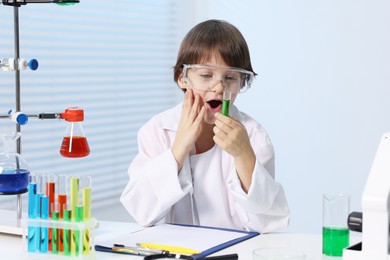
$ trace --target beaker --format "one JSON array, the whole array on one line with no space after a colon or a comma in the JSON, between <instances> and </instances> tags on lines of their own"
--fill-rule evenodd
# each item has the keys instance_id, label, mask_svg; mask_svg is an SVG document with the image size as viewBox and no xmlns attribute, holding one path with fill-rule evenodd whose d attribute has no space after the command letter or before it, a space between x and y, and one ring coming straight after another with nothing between
<instances>
[{"instance_id":1,"label":"beaker","mask_svg":"<svg viewBox=\"0 0 390 260\"><path fill-rule=\"evenodd\" d=\"M7 133L1 134L1 139L3 143L3 151L0 155L0 194L19 194L27 192L27 188L29 181L29 176L30 172L26 161L21 155L15 152L16 142L21 135L19 132L11 132Z\"/></svg>"},{"instance_id":2,"label":"beaker","mask_svg":"<svg viewBox=\"0 0 390 260\"><path fill-rule=\"evenodd\" d=\"M323 194L323 217L322 240L322 250L323 254L330 256L342 256L343 249L349 246L349 237L350 233L347 222L350 211L350 196L346 194L339 193L337 194Z\"/></svg>"},{"instance_id":3,"label":"beaker","mask_svg":"<svg viewBox=\"0 0 390 260\"><path fill-rule=\"evenodd\" d=\"M84 119L84 115L83 110L76 107L72 108L68 108L63 114L62 112L62 117L69 122L66 129L66 133L63 139L60 151L60 154L65 157L72 158L76 158L88 156L90 152L89 146L82 127L81 123Z\"/></svg>"}]
</instances>

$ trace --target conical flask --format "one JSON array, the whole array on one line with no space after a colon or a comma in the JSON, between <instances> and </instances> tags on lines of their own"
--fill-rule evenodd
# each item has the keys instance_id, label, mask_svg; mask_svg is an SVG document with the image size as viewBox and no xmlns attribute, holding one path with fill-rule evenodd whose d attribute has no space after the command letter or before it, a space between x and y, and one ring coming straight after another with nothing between
<instances>
[{"instance_id":1,"label":"conical flask","mask_svg":"<svg viewBox=\"0 0 390 260\"><path fill-rule=\"evenodd\" d=\"M65 157L72 158L78 158L88 156L90 152L89 146L82 127L81 123L84 118L84 114L82 109L75 107L73 108L69 108L61 115L65 120L69 122L67 126L65 136L64 136L60 150L60 154Z\"/></svg>"},{"instance_id":2,"label":"conical flask","mask_svg":"<svg viewBox=\"0 0 390 260\"><path fill-rule=\"evenodd\" d=\"M3 152L0 153L0 194L18 194L26 192L29 180L29 170L28 165L24 158L19 154L15 152L15 146L17 139L22 135L18 132L11 132L9 133L4 133L0 135L3 143Z\"/></svg>"}]
</instances>

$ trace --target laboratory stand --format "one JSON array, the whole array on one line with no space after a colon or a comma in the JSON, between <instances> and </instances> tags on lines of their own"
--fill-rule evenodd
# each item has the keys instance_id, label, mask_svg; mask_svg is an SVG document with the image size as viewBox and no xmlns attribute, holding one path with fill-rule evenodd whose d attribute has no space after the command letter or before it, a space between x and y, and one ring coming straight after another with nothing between
<instances>
[{"instance_id":1,"label":"laboratory stand","mask_svg":"<svg viewBox=\"0 0 390 260\"><path fill-rule=\"evenodd\" d=\"M16 130L13 134L17 134L21 133L21 126L27 123L29 117L39 117L46 114L34 115L28 115L22 112L21 107L20 88L20 72L27 69L37 70L39 66L38 60L34 59L28 60L20 57L19 21L19 8L28 4L45 3L55 3L61 5L68 5L78 3L78 0L1 0L1 4L13 8L14 42L14 49L15 53L13 58L0 58L0 71L15 73L15 110L11 109L5 114L0 114L0 119L8 119L16 125ZM16 216L12 216L8 213L0 219L0 232L4 232L16 234L20 234L21 232L20 221L22 217L22 199L21 194L27 192L27 186L20 189L9 190L10 185L6 186L2 186L2 182L0 186L4 188L0 195L9 195L16 196ZM11 179L10 171L5 171L0 167L0 174L2 178ZM21 154L21 138L17 138L15 141L17 154ZM15 159L15 175L19 175L19 171L21 166L19 159ZM55 113L53 117L55 119L55 115L59 115L60 120L63 113Z\"/></svg>"}]
</instances>

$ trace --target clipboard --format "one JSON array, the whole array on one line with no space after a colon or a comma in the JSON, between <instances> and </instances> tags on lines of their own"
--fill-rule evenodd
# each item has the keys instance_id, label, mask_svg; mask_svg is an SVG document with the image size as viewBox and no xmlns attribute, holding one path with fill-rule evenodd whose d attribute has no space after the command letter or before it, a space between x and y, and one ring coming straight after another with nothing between
<instances>
[{"instance_id":1,"label":"clipboard","mask_svg":"<svg viewBox=\"0 0 390 260\"><path fill-rule=\"evenodd\" d=\"M147 227L119 237L105 241L95 245L95 250L99 251L126 254L134 254L132 253L122 252L113 250L115 244L119 244L132 247L136 246L137 243L143 242L178 246L180 247L191 248L200 252L201 253L192 255L195 258L202 258L226 248L256 236L260 235L260 233L255 231L248 231L225 228L179 224L161 224L151 227Z\"/></svg>"}]
</instances>

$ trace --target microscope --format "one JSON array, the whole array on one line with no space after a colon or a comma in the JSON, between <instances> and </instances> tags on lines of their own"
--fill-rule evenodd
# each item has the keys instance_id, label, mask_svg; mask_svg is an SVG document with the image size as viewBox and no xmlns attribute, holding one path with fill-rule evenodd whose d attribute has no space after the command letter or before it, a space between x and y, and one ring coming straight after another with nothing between
<instances>
[{"instance_id":1,"label":"microscope","mask_svg":"<svg viewBox=\"0 0 390 260\"><path fill-rule=\"evenodd\" d=\"M354 231L362 231L362 242L344 249L343 252L343 260L390 260L389 232L390 206L390 132L383 134L378 147L362 196L362 213L355 212L351 213L348 220L350 229Z\"/></svg>"}]
</instances>

